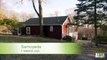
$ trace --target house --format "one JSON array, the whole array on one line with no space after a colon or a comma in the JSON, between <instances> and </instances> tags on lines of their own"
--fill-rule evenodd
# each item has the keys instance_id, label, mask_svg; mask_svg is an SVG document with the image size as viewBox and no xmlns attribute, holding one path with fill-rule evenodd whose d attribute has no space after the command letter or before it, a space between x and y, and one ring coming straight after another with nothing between
<instances>
[{"instance_id":1,"label":"house","mask_svg":"<svg viewBox=\"0 0 107 60\"><path fill-rule=\"evenodd\" d=\"M43 20L43 28L44 36L48 37L53 38L61 39L67 35L68 35L75 38L76 40L81 39L82 39L83 36L85 36L90 39L91 38L94 36L94 29L92 25L88 25L90 26L86 25L80 26L78 27L78 31L76 31L76 29L75 25L71 24L74 23L70 16L60 16L58 17L44 17ZM20 28L19 28L18 32L17 30L19 36L20 35L40 35L40 29L39 18L30 18L32 19L28 19L28 20L24 22L25 26L26 27ZM98 34L101 34L101 32L102 31L98 30Z\"/></svg>"},{"instance_id":2,"label":"house","mask_svg":"<svg viewBox=\"0 0 107 60\"><path fill-rule=\"evenodd\" d=\"M67 29L72 26L68 26L69 22L70 24L70 17L66 16L61 16L59 17L47 17L43 18L43 28L44 36L54 38L61 39L65 36L68 35L69 31L72 31ZM18 34L25 35L40 35L40 29L39 18L32 18L24 22L25 23L25 27L22 28L18 30Z\"/></svg>"}]
</instances>

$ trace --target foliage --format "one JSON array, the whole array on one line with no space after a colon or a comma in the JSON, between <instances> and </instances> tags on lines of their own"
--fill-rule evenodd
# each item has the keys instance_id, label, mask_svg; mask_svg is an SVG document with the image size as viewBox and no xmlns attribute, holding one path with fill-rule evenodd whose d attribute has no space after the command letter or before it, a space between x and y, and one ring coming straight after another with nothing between
<instances>
[{"instance_id":1,"label":"foliage","mask_svg":"<svg viewBox=\"0 0 107 60\"><path fill-rule=\"evenodd\" d=\"M103 31L107 31L107 25L104 25L104 24L100 26Z\"/></svg>"},{"instance_id":2,"label":"foliage","mask_svg":"<svg viewBox=\"0 0 107 60\"><path fill-rule=\"evenodd\" d=\"M67 40L65 41L70 42L72 41L72 37L67 35L68 36L63 37L63 40Z\"/></svg>"},{"instance_id":3,"label":"foliage","mask_svg":"<svg viewBox=\"0 0 107 60\"><path fill-rule=\"evenodd\" d=\"M0 22L2 19L7 18L6 15L3 12L0 12ZM1 22L0 23L1 23Z\"/></svg>"},{"instance_id":4,"label":"foliage","mask_svg":"<svg viewBox=\"0 0 107 60\"><path fill-rule=\"evenodd\" d=\"M0 25L3 25L8 27L8 28L12 33L20 27L23 27L25 25L21 23L16 20L8 19L3 19L2 21L1 19L1 24Z\"/></svg>"},{"instance_id":5,"label":"foliage","mask_svg":"<svg viewBox=\"0 0 107 60\"><path fill-rule=\"evenodd\" d=\"M74 16L74 19L78 20L76 21L77 23L90 24L95 24L95 22L97 23L97 27L100 27L100 25L105 24L103 22L107 21L106 19L107 17L107 12L106 14L107 8L107 4L106 6L107 2L106 0L96 0L96 9L95 6L95 0L77 0L81 3L77 4L77 9L74 10L77 12L77 16ZM95 21L95 17L94 18L95 14L94 15L95 12L94 7L96 10L96 20L98 21Z\"/></svg>"},{"instance_id":6,"label":"foliage","mask_svg":"<svg viewBox=\"0 0 107 60\"><path fill-rule=\"evenodd\" d=\"M98 46L97 35L97 28L103 26L101 25L106 25L107 23L104 23L107 21L106 17L107 19L107 12L106 14L107 10L107 0L77 0L81 3L77 4L77 9L74 10L77 12L77 16L75 16L75 17L77 21L76 20L77 25L80 23L85 24L89 24L94 25L95 31L94 29L95 34L94 39L96 40L95 45Z\"/></svg>"},{"instance_id":7,"label":"foliage","mask_svg":"<svg viewBox=\"0 0 107 60\"><path fill-rule=\"evenodd\" d=\"M107 42L107 35L102 35L104 36L97 36L97 39L100 41L98 42L103 42L101 41L106 42Z\"/></svg>"},{"instance_id":8,"label":"foliage","mask_svg":"<svg viewBox=\"0 0 107 60\"><path fill-rule=\"evenodd\" d=\"M0 25L4 25L4 26L8 27L8 28L13 34L14 30L17 30L17 28L22 27L25 25L21 23L20 23L17 18L17 14L15 13L10 14L11 16L12 17L8 17L6 13L6 10L2 7L4 9L0 9Z\"/></svg>"},{"instance_id":9,"label":"foliage","mask_svg":"<svg viewBox=\"0 0 107 60\"><path fill-rule=\"evenodd\" d=\"M10 25L11 29L13 29L18 25L18 21L16 20L7 19L3 19L1 22L1 25L4 25L9 27Z\"/></svg>"}]
</instances>

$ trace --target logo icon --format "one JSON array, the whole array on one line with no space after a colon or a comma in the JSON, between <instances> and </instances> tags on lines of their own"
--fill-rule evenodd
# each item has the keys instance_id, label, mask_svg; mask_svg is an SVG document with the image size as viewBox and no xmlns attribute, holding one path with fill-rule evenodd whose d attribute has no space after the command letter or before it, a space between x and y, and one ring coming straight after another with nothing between
<instances>
[{"instance_id":1,"label":"logo icon","mask_svg":"<svg viewBox=\"0 0 107 60\"><path fill-rule=\"evenodd\" d=\"M103 53L96 53L95 56L97 58L105 58L105 54Z\"/></svg>"}]
</instances>

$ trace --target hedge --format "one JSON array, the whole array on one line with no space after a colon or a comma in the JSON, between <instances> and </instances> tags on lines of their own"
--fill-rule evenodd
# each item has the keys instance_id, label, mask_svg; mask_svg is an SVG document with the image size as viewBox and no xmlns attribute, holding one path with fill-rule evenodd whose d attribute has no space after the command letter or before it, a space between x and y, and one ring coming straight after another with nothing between
<instances>
[{"instance_id":1,"label":"hedge","mask_svg":"<svg viewBox=\"0 0 107 60\"><path fill-rule=\"evenodd\" d=\"M105 36L97 36L97 39L100 43L102 41L107 42L107 35L103 35Z\"/></svg>"}]
</instances>

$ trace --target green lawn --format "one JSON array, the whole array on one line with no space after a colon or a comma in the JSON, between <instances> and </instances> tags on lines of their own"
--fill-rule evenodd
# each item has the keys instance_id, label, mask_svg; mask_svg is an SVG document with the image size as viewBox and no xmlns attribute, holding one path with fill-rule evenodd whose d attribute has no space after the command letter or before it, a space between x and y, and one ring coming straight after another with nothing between
<instances>
[{"instance_id":1,"label":"green lawn","mask_svg":"<svg viewBox=\"0 0 107 60\"><path fill-rule=\"evenodd\" d=\"M0 42L21 42L19 43L24 42L64 42L64 41L56 39L50 38L41 37L37 36L20 36L8 35L0 35Z\"/></svg>"}]
</instances>

